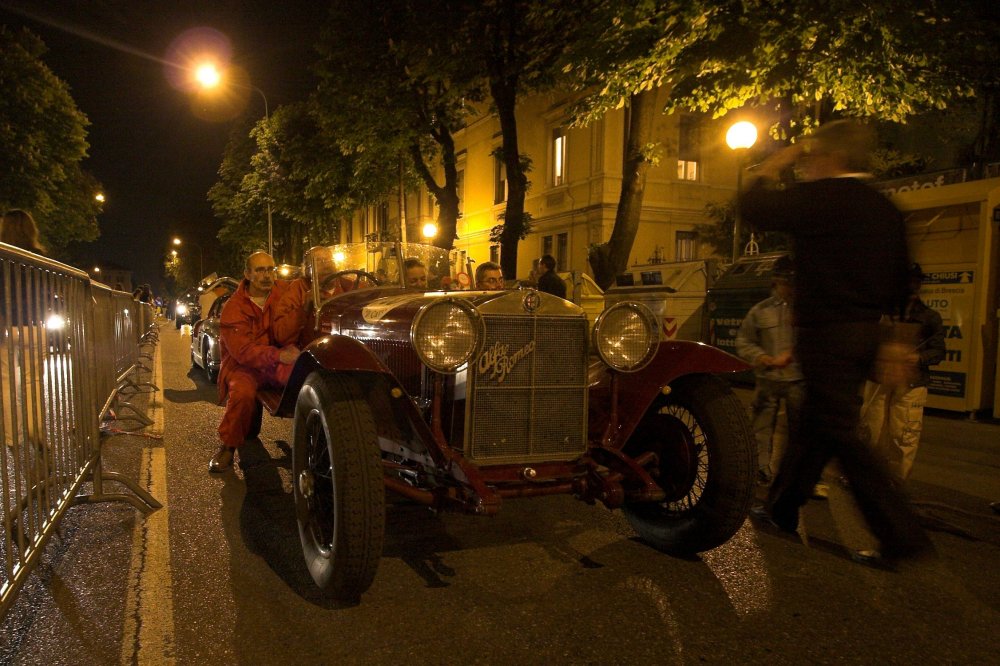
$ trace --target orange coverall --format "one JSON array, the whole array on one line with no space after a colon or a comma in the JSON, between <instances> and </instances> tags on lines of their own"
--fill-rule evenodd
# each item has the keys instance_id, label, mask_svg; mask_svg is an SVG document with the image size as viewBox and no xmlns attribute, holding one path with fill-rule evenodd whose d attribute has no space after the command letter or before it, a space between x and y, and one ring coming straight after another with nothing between
<instances>
[{"instance_id":1,"label":"orange coverall","mask_svg":"<svg viewBox=\"0 0 1000 666\"><path fill-rule=\"evenodd\" d=\"M296 340L283 340L272 333L272 324L277 306L291 286L289 282L277 279L262 309L252 301L247 290L248 282L245 278L222 310L220 323L221 353L221 365L218 383L220 404L227 403L218 431L221 442L227 447L236 448L242 445L250 428L256 406L256 392L259 387L281 388L288 382L293 365L279 363L279 355L282 348Z\"/></svg>"}]
</instances>

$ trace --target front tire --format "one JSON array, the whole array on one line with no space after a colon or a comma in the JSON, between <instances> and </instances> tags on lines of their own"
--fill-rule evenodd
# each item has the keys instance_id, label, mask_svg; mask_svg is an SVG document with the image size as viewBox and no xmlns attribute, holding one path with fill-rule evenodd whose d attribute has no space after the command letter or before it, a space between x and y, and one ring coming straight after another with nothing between
<instances>
[{"instance_id":1,"label":"front tire","mask_svg":"<svg viewBox=\"0 0 1000 666\"><path fill-rule=\"evenodd\" d=\"M666 502L626 502L623 510L629 521L642 539L664 552L679 554L691 554L717 547L731 538L745 521L753 496L756 452L744 408L729 386L715 376L686 376L675 382L669 395L661 397L651 408L626 445L625 452L634 457L648 451L655 453L657 460L649 471L667 494Z\"/></svg>"},{"instance_id":2,"label":"front tire","mask_svg":"<svg viewBox=\"0 0 1000 666\"><path fill-rule=\"evenodd\" d=\"M374 416L359 384L352 378L318 370L309 375L299 392L294 418L292 464L294 501L302 549L310 574L317 585L335 599L344 602L356 602L373 582L383 547L385 516L385 493Z\"/></svg>"}]
</instances>

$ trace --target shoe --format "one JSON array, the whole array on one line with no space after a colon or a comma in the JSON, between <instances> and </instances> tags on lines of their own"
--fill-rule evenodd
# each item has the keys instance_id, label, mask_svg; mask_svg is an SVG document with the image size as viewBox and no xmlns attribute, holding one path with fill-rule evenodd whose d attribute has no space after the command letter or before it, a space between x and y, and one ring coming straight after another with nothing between
<instances>
[{"instance_id":1,"label":"shoe","mask_svg":"<svg viewBox=\"0 0 1000 666\"><path fill-rule=\"evenodd\" d=\"M772 516L766 507L762 505L758 505L750 508L749 513L752 518L758 521L765 527L772 528L785 533L797 535L797 528L783 525L777 522Z\"/></svg>"},{"instance_id":2,"label":"shoe","mask_svg":"<svg viewBox=\"0 0 1000 666\"><path fill-rule=\"evenodd\" d=\"M234 458L235 449L222 445L209 462L209 473L220 473L225 471L232 466Z\"/></svg>"},{"instance_id":3,"label":"shoe","mask_svg":"<svg viewBox=\"0 0 1000 666\"><path fill-rule=\"evenodd\" d=\"M827 484L823 483L817 483L813 489L812 498L815 499L826 499L828 496L828 488Z\"/></svg>"},{"instance_id":4,"label":"shoe","mask_svg":"<svg viewBox=\"0 0 1000 666\"><path fill-rule=\"evenodd\" d=\"M888 567L888 563L878 551L874 550L857 550L851 552L851 558L854 562L875 568L883 569Z\"/></svg>"}]
</instances>

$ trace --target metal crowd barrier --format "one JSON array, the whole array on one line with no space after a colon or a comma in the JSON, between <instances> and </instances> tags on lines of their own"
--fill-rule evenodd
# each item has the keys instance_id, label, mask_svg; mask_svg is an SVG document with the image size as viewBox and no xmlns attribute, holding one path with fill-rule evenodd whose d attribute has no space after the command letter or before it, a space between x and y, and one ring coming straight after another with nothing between
<instances>
[{"instance_id":1,"label":"metal crowd barrier","mask_svg":"<svg viewBox=\"0 0 1000 666\"><path fill-rule=\"evenodd\" d=\"M4 439L0 449L0 521L0 617L5 615L67 509L78 502L125 501L146 512L162 505L130 479L101 468L101 445L108 433L101 426L119 418L114 410L133 413L122 416L147 425L148 418L122 399L130 391L155 390L151 383L138 381L145 347L155 343L155 327L150 306L134 302L129 295L92 281L83 272L0 242L0 435ZM104 493L103 482L116 480L132 493ZM90 493L83 493L86 482L91 484Z\"/></svg>"}]
</instances>

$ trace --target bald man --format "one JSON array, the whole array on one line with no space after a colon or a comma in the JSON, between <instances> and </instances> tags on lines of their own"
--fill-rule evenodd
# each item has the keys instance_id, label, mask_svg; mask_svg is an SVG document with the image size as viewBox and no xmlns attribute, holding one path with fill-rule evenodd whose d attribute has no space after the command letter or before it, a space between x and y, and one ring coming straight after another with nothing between
<instances>
[{"instance_id":1,"label":"bald man","mask_svg":"<svg viewBox=\"0 0 1000 666\"><path fill-rule=\"evenodd\" d=\"M250 429L256 407L256 393L259 387L282 388L287 382L300 349L293 344L280 344L275 341L271 328L274 308L290 285L287 281L277 280L275 262L266 252L255 252L249 256L245 264L244 279L224 307L221 314L221 366L218 384L220 403L225 402L226 406L219 428L220 447L209 463L209 472L220 473L231 467L236 450L243 444Z\"/></svg>"}]
</instances>

